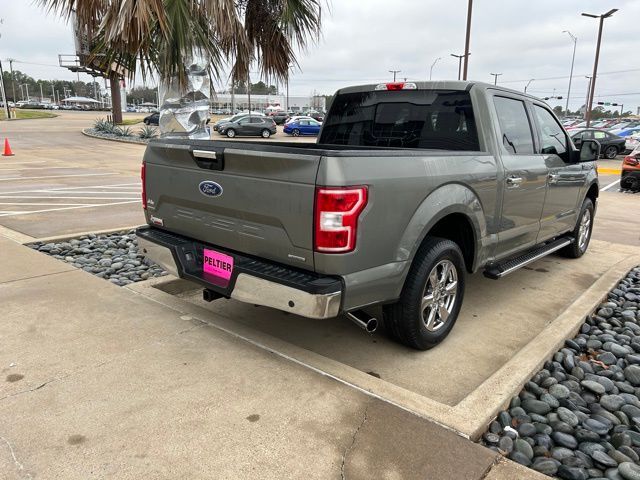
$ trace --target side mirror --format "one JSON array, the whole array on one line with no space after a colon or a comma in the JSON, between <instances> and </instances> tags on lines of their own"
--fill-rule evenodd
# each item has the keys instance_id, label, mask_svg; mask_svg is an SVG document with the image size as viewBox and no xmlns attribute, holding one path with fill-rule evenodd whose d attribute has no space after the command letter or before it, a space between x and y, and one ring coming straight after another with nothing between
<instances>
[{"instance_id":1,"label":"side mirror","mask_svg":"<svg viewBox=\"0 0 640 480\"><path fill-rule=\"evenodd\" d=\"M600 149L601 147L599 142L595 140L587 140L582 141L579 152L579 162L586 162L595 161L599 158L600 154Z\"/></svg>"}]
</instances>

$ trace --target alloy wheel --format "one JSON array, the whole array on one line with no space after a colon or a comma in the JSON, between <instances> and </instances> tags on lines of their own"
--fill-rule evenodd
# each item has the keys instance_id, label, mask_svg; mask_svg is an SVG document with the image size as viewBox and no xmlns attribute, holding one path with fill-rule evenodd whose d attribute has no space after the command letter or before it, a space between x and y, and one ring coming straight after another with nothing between
<instances>
[{"instance_id":1,"label":"alloy wheel","mask_svg":"<svg viewBox=\"0 0 640 480\"><path fill-rule=\"evenodd\" d=\"M427 330L433 332L437 331L443 327L447 322L454 308L458 291L458 276L456 267L451 261L445 259L436 264L429 274L422 297L421 308L423 322Z\"/></svg>"}]
</instances>

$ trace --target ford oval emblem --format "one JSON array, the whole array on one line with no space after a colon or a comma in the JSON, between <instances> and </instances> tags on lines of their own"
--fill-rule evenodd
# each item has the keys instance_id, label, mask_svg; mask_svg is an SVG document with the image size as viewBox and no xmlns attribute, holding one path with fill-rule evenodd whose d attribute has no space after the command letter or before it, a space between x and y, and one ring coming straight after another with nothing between
<instances>
[{"instance_id":1,"label":"ford oval emblem","mask_svg":"<svg viewBox=\"0 0 640 480\"><path fill-rule=\"evenodd\" d=\"M208 196L213 197L217 197L223 195L223 189L221 185L215 182L211 181L204 181L199 184L199 189L202 194Z\"/></svg>"}]
</instances>

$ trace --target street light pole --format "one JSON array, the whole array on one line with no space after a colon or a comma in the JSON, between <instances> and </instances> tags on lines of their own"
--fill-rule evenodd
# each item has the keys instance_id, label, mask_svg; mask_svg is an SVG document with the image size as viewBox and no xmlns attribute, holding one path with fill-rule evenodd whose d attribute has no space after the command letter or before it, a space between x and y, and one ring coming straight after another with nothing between
<instances>
[{"instance_id":1,"label":"street light pole","mask_svg":"<svg viewBox=\"0 0 640 480\"><path fill-rule=\"evenodd\" d=\"M502 73L490 73L490 75L494 76L494 85L497 85L497 77L502 75Z\"/></svg>"},{"instance_id":2,"label":"street light pole","mask_svg":"<svg viewBox=\"0 0 640 480\"><path fill-rule=\"evenodd\" d=\"M432 80L432 75L433 69L436 64L440 59L441 61L441 57L437 57L431 65L430 70L429 80Z\"/></svg>"},{"instance_id":3,"label":"street light pole","mask_svg":"<svg viewBox=\"0 0 640 480\"><path fill-rule=\"evenodd\" d=\"M5 90L3 70L1 60L0 63L0 92L2 96L2 99L6 114L6 119L10 119L11 117Z\"/></svg>"},{"instance_id":4,"label":"street light pole","mask_svg":"<svg viewBox=\"0 0 640 480\"><path fill-rule=\"evenodd\" d=\"M529 86L535 79L530 79L524 89L524 93L526 93Z\"/></svg>"},{"instance_id":5,"label":"street light pole","mask_svg":"<svg viewBox=\"0 0 640 480\"><path fill-rule=\"evenodd\" d=\"M389 73L393 73L393 81L396 82L396 74L401 72L401 70L389 70Z\"/></svg>"},{"instance_id":6,"label":"street light pole","mask_svg":"<svg viewBox=\"0 0 640 480\"><path fill-rule=\"evenodd\" d=\"M592 76L590 90L588 105L586 115L587 129L590 125L591 119L591 111L594 95L597 76L597 70L599 58L603 25L604 19L605 19L613 15L619 9L611 9L611 10L601 15L595 15L586 13L582 13L582 16L599 19L599 25L596 52Z\"/></svg>"},{"instance_id":7,"label":"street light pole","mask_svg":"<svg viewBox=\"0 0 640 480\"><path fill-rule=\"evenodd\" d=\"M577 42L577 37L573 35L570 31L566 30L562 33L567 33L571 38L574 44L572 58L570 74L569 80L567 97L566 102L565 112L568 112L570 96L572 79L575 57Z\"/></svg>"},{"instance_id":8,"label":"street light pole","mask_svg":"<svg viewBox=\"0 0 640 480\"><path fill-rule=\"evenodd\" d=\"M456 58L458 58L459 67L458 68L458 80L461 80L461 76L462 60L465 56L463 53L463 55L449 54L452 56Z\"/></svg>"},{"instance_id":9,"label":"street light pole","mask_svg":"<svg viewBox=\"0 0 640 480\"><path fill-rule=\"evenodd\" d=\"M468 63L470 40L471 21L472 13L472 0L468 0L467 22L466 29L465 48L464 59L465 57L463 75L462 79L467 81Z\"/></svg>"},{"instance_id":10,"label":"street light pole","mask_svg":"<svg viewBox=\"0 0 640 480\"><path fill-rule=\"evenodd\" d=\"M14 103L17 101L15 90L15 84L14 75L12 67L12 65L15 60L10 58L11 59L7 59L9 62L11 76L12 90L13 99Z\"/></svg>"}]
</instances>

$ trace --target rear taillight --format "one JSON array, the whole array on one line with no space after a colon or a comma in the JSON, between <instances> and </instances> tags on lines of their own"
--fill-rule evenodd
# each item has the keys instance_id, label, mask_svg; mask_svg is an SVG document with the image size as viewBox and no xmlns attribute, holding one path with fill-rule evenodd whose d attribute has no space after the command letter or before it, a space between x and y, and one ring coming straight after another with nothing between
<instances>
[{"instance_id":1,"label":"rear taillight","mask_svg":"<svg viewBox=\"0 0 640 480\"><path fill-rule=\"evenodd\" d=\"M329 187L316 187L314 245L315 251L326 253L346 253L354 250L356 243L358 217L367 204L367 186L354 186L337 188Z\"/></svg>"},{"instance_id":2,"label":"rear taillight","mask_svg":"<svg viewBox=\"0 0 640 480\"><path fill-rule=\"evenodd\" d=\"M640 163L638 159L634 156L632 155L631 155L624 157L623 163L630 166L638 166Z\"/></svg>"},{"instance_id":3,"label":"rear taillight","mask_svg":"<svg viewBox=\"0 0 640 480\"><path fill-rule=\"evenodd\" d=\"M146 166L145 162L143 162L141 168L141 173L142 193L142 197L143 209L147 210L147 205L146 184Z\"/></svg>"}]
</instances>

